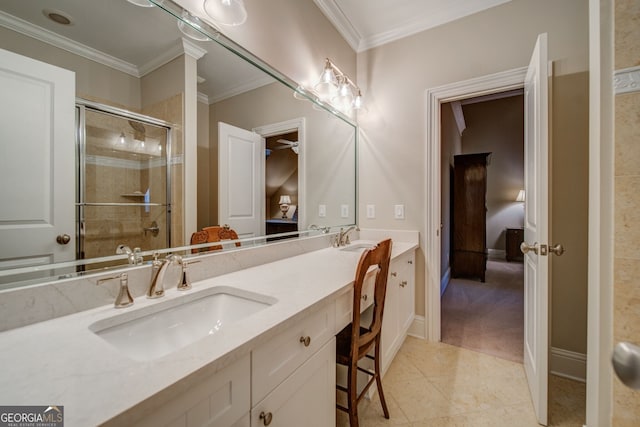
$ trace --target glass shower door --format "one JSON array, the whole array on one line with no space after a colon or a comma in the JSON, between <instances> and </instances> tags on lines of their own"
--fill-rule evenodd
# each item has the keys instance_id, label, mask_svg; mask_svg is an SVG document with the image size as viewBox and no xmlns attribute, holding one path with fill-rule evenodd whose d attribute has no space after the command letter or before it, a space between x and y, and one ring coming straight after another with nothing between
<instances>
[{"instance_id":1,"label":"glass shower door","mask_svg":"<svg viewBox=\"0 0 640 427\"><path fill-rule=\"evenodd\" d=\"M167 159L170 148L170 128L145 121L136 115L127 116L125 111L121 115L80 106L79 151L80 166L79 183L79 258L92 258L113 255L121 245L146 251L170 246L170 207L169 172L167 168Z\"/></svg>"}]
</instances>

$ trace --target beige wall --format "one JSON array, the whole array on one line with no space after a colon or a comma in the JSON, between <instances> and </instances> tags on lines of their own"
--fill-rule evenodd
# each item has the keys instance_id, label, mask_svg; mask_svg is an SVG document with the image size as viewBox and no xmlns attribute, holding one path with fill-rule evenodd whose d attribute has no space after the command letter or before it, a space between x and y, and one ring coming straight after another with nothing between
<instances>
[{"instance_id":1,"label":"beige wall","mask_svg":"<svg viewBox=\"0 0 640 427\"><path fill-rule=\"evenodd\" d=\"M524 188L524 96L517 96L490 101L470 104L463 106L466 128L462 135L462 154L488 152L492 153L487 170L487 203L486 236L488 249L505 250L505 228L522 227L524 223L524 205L515 201L519 191Z\"/></svg>"},{"instance_id":2,"label":"beige wall","mask_svg":"<svg viewBox=\"0 0 640 427\"><path fill-rule=\"evenodd\" d=\"M639 171L640 157L640 92L615 95L615 204L614 231L615 235L614 252L614 342L627 341L640 345L640 287L637 280L640 275L640 257L638 250L640 243L640 176ZM636 0L617 0L615 4L615 66L617 70L640 65L640 3ZM614 377L613 392L613 414L612 425L623 427L637 426L640 419L640 392L625 387L618 379Z\"/></svg>"},{"instance_id":3,"label":"beige wall","mask_svg":"<svg viewBox=\"0 0 640 427\"><path fill-rule=\"evenodd\" d=\"M368 51L358 55L358 82L365 94L369 112L359 120L363 135L359 160L360 174L360 202L378 204L381 215L373 226L380 228L419 229L424 239L433 238L433 231L425 231L425 172L424 168L425 148L425 90L445 84L528 65L530 56L538 33L547 32L549 37L549 57L555 62L557 76L586 70L588 45L588 4L581 0L552 1L515 0L506 4ZM424 266L417 260L416 314L424 315ZM403 221L393 220L390 205L404 202L407 220ZM380 167L392 172L383 180L377 179ZM586 324L577 323L578 335L586 337ZM424 256L419 250L418 257L424 261ZM578 211L585 215L585 207Z\"/></svg>"},{"instance_id":4,"label":"beige wall","mask_svg":"<svg viewBox=\"0 0 640 427\"><path fill-rule=\"evenodd\" d=\"M589 135L588 131L589 79L587 72L555 76L552 85L552 106L553 116L551 124L552 134L550 145L552 191L550 204L552 244L560 243L567 249L563 257L552 256L550 260L551 264L551 319L552 327L551 340L552 346L579 353L586 354L587 296L588 217L588 147Z\"/></svg>"}]
</instances>

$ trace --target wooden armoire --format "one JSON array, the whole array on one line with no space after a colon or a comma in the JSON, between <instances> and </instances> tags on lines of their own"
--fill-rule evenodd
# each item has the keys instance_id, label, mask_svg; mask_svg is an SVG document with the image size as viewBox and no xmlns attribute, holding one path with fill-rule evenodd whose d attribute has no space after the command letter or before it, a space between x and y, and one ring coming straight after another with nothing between
<instances>
[{"instance_id":1,"label":"wooden armoire","mask_svg":"<svg viewBox=\"0 0 640 427\"><path fill-rule=\"evenodd\" d=\"M484 283L485 277L487 255L486 234L486 210L487 169L491 153L477 153L454 156L452 215L453 219L452 226L453 236L451 246L451 271L452 277L461 277L479 279Z\"/></svg>"}]
</instances>

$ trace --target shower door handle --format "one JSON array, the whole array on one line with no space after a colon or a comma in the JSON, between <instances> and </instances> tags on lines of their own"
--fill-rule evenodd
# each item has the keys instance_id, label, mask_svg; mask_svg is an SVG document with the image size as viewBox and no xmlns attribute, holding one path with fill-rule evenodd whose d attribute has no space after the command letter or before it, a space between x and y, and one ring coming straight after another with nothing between
<instances>
[{"instance_id":1,"label":"shower door handle","mask_svg":"<svg viewBox=\"0 0 640 427\"><path fill-rule=\"evenodd\" d=\"M58 235L56 238L56 242L61 245L65 245L69 243L71 239L71 237L67 234L61 234L63 235Z\"/></svg>"}]
</instances>

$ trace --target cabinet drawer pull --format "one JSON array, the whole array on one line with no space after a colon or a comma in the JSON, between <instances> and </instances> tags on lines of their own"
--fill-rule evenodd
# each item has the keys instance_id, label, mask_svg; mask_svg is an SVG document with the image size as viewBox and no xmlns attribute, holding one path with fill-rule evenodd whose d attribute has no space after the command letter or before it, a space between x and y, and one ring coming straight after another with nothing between
<instances>
[{"instance_id":1,"label":"cabinet drawer pull","mask_svg":"<svg viewBox=\"0 0 640 427\"><path fill-rule=\"evenodd\" d=\"M268 426L271 424L272 420L272 413L270 412L265 413L264 411L260 413L259 417L263 422L264 426Z\"/></svg>"},{"instance_id":2,"label":"cabinet drawer pull","mask_svg":"<svg viewBox=\"0 0 640 427\"><path fill-rule=\"evenodd\" d=\"M400 281L400 286L403 287L404 287L408 284L406 280L405 280L401 282Z\"/></svg>"},{"instance_id":3,"label":"cabinet drawer pull","mask_svg":"<svg viewBox=\"0 0 640 427\"><path fill-rule=\"evenodd\" d=\"M368 297L367 293L366 295L365 293L363 296L362 294L362 299L365 301L367 301Z\"/></svg>"},{"instance_id":4,"label":"cabinet drawer pull","mask_svg":"<svg viewBox=\"0 0 640 427\"><path fill-rule=\"evenodd\" d=\"M397 272L391 272L391 276L394 277L398 276L397 275Z\"/></svg>"},{"instance_id":5,"label":"cabinet drawer pull","mask_svg":"<svg viewBox=\"0 0 640 427\"><path fill-rule=\"evenodd\" d=\"M307 347L309 346L311 341L311 337L309 336L301 336L299 340L299 342L304 344L305 347Z\"/></svg>"},{"instance_id":6,"label":"cabinet drawer pull","mask_svg":"<svg viewBox=\"0 0 640 427\"><path fill-rule=\"evenodd\" d=\"M409 264L413 264L413 261L412 260L408 260L407 263Z\"/></svg>"}]
</instances>

